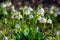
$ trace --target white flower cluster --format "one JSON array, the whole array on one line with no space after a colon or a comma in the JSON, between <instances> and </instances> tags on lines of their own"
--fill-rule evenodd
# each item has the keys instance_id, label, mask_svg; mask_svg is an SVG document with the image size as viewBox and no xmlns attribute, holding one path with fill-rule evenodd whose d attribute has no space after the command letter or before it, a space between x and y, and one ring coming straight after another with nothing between
<instances>
[{"instance_id":1,"label":"white flower cluster","mask_svg":"<svg viewBox=\"0 0 60 40\"><path fill-rule=\"evenodd\" d=\"M29 15L31 11L32 11L34 10L30 7L29 7L25 10L25 14L28 15Z\"/></svg>"},{"instance_id":2,"label":"white flower cluster","mask_svg":"<svg viewBox=\"0 0 60 40\"><path fill-rule=\"evenodd\" d=\"M54 7L53 5L50 9L50 14L53 14Z\"/></svg>"},{"instance_id":3,"label":"white flower cluster","mask_svg":"<svg viewBox=\"0 0 60 40\"><path fill-rule=\"evenodd\" d=\"M2 3L2 7L4 7L8 6L9 7L11 5L13 6L10 7L12 12L10 13L12 14L11 18L14 19L14 18L19 20L23 18L23 17L20 12L15 10L15 8L12 4L11 2L5 2L7 3ZM39 10L38 8L37 15L39 15L38 19L40 22L41 23L50 23L51 25L52 21L51 19L46 20L48 19L44 18L44 12L45 14L44 8L41 7ZM31 18L35 18L34 17L31 13L31 11L34 11L33 8L29 7L26 7L25 11L24 9L24 14L27 15L29 15L30 20ZM7 11L3 10L4 14L7 14ZM53 7L51 7L50 11L51 9L51 11L55 8ZM8 5L8 4L9 4L10 5ZM52 13L53 12L51 12L51 13ZM42 16L43 16L43 17L42 18Z\"/></svg>"},{"instance_id":4,"label":"white flower cluster","mask_svg":"<svg viewBox=\"0 0 60 40\"><path fill-rule=\"evenodd\" d=\"M14 13L16 11L14 5L12 5L11 8L11 9Z\"/></svg>"},{"instance_id":5,"label":"white flower cluster","mask_svg":"<svg viewBox=\"0 0 60 40\"><path fill-rule=\"evenodd\" d=\"M39 16L38 19L40 22L41 23L47 23L51 24L52 22L52 20L50 19L47 20L46 18Z\"/></svg>"},{"instance_id":6,"label":"white flower cluster","mask_svg":"<svg viewBox=\"0 0 60 40\"><path fill-rule=\"evenodd\" d=\"M37 13L38 19L40 22L41 23L47 23L51 24L52 22L53 21L49 18L50 19L46 19L44 16L45 12L43 8L41 7L38 11ZM52 6L51 10L54 9ZM38 17L38 15L39 15L39 16Z\"/></svg>"},{"instance_id":7,"label":"white flower cluster","mask_svg":"<svg viewBox=\"0 0 60 40\"><path fill-rule=\"evenodd\" d=\"M21 12L16 11L13 13L12 14L11 18L14 19L14 18L19 20L23 18L21 14L19 13Z\"/></svg>"},{"instance_id":8,"label":"white flower cluster","mask_svg":"<svg viewBox=\"0 0 60 40\"><path fill-rule=\"evenodd\" d=\"M41 22L39 23L46 23L46 19L40 16L39 18L38 16L38 20Z\"/></svg>"},{"instance_id":9,"label":"white flower cluster","mask_svg":"<svg viewBox=\"0 0 60 40\"><path fill-rule=\"evenodd\" d=\"M5 3L3 3L5 2L1 3L1 7L6 8L4 7L9 7L13 4L9 1Z\"/></svg>"}]
</instances>

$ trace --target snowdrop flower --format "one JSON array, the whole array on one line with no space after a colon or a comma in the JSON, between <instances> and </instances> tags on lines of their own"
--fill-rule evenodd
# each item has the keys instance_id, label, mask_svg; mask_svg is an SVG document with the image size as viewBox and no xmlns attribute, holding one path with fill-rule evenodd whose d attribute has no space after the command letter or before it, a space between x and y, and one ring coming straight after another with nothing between
<instances>
[{"instance_id":1,"label":"snowdrop flower","mask_svg":"<svg viewBox=\"0 0 60 40\"><path fill-rule=\"evenodd\" d=\"M53 14L53 10L50 10L50 14Z\"/></svg>"},{"instance_id":2,"label":"snowdrop flower","mask_svg":"<svg viewBox=\"0 0 60 40\"><path fill-rule=\"evenodd\" d=\"M53 11L54 7L53 5L50 9L50 14L53 14Z\"/></svg>"},{"instance_id":3,"label":"snowdrop flower","mask_svg":"<svg viewBox=\"0 0 60 40\"><path fill-rule=\"evenodd\" d=\"M15 19L19 19L19 17L17 16L15 16Z\"/></svg>"},{"instance_id":4,"label":"snowdrop flower","mask_svg":"<svg viewBox=\"0 0 60 40\"><path fill-rule=\"evenodd\" d=\"M23 17L20 13L19 18L20 19L24 18Z\"/></svg>"},{"instance_id":5,"label":"snowdrop flower","mask_svg":"<svg viewBox=\"0 0 60 40\"><path fill-rule=\"evenodd\" d=\"M26 15L29 15L30 14L30 10L27 9L25 12Z\"/></svg>"},{"instance_id":6,"label":"snowdrop flower","mask_svg":"<svg viewBox=\"0 0 60 40\"><path fill-rule=\"evenodd\" d=\"M43 8L39 9L37 14L40 15L44 16L44 12L45 12Z\"/></svg>"},{"instance_id":7,"label":"snowdrop flower","mask_svg":"<svg viewBox=\"0 0 60 40\"><path fill-rule=\"evenodd\" d=\"M26 37L28 34L26 30L25 29L23 33Z\"/></svg>"},{"instance_id":8,"label":"snowdrop flower","mask_svg":"<svg viewBox=\"0 0 60 40\"><path fill-rule=\"evenodd\" d=\"M27 8L31 11L33 11L33 9L31 7Z\"/></svg>"},{"instance_id":9,"label":"snowdrop flower","mask_svg":"<svg viewBox=\"0 0 60 40\"><path fill-rule=\"evenodd\" d=\"M7 16L7 11L5 10L3 10L3 14L6 14Z\"/></svg>"},{"instance_id":10,"label":"snowdrop flower","mask_svg":"<svg viewBox=\"0 0 60 40\"><path fill-rule=\"evenodd\" d=\"M12 3L11 2L7 2L6 5L8 7L12 5Z\"/></svg>"},{"instance_id":11,"label":"snowdrop flower","mask_svg":"<svg viewBox=\"0 0 60 40\"><path fill-rule=\"evenodd\" d=\"M23 7L20 7L19 10L23 10Z\"/></svg>"},{"instance_id":12,"label":"snowdrop flower","mask_svg":"<svg viewBox=\"0 0 60 40\"><path fill-rule=\"evenodd\" d=\"M18 24L16 24L15 27L18 28L21 26Z\"/></svg>"},{"instance_id":13,"label":"snowdrop flower","mask_svg":"<svg viewBox=\"0 0 60 40\"><path fill-rule=\"evenodd\" d=\"M40 22L41 23L46 23L46 18L44 18L40 16L38 19Z\"/></svg>"},{"instance_id":14,"label":"snowdrop flower","mask_svg":"<svg viewBox=\"0 0 60 40\"><path fill-rule=\"evenodd\" d=\"M3 40L8 40L8 37L4 36Z\"/></svg>"},{"instance_id":15,"label":"snowdrop flower","mask_svg":"<svg viewBox=\"0 0 60 40\"><path fill-rule=\"evenodd\" d=\"M29 15L30 20L32 17L33 19L33 15Z\"/></svg>"},{"instance_id":16,"label":"snowdrop flower","mask_svg":"<svg viewBox=\"0 0 60 40\"><path fill-rule=\"evenodd\" d=\"M56 34L59 35L60 35L60 31L56 31Z\"/></svg>"},{"instance_id":17,"label":"snowdrop flower","mask_svg":"<svg viewBox=\"0 0 60 40\"><path fill-rule=\"evenodd\" d=\"M16 14L15 19L18 19L19 20L23 18L22 15L17 15Z\"/></svg>"},{"instance_id":18,"label":"snowdrop flower","mask_svg":"<svg viewBox=\"0 0 60 40\"><path fill-rule=\"evenodd\" d=\"M51 10L54 9L54 5L53 7L52 5Z\"/></svg>"},{"instance_id":19,"label":"snowdrop flower","mask_svg":"<svg viewBox=\"0 0 60 40\"><path fill-rule=\"evenodd\" d=\"M55 15L54 13L55 17L59 16L55 13Z\"/></svg>"},{"instance_id":20,"label":"snowdrop flower","mask_svg":"<svg viewBox=\"0 0 60 40\"><path fill-rule=\"evenodd\" d=\"M2 2L1 7L5 8L7 6L5 5L7 4L3 3Z\"/></svg>"},{"instance_id":21,"label":"snowdrop flower","mask_svg":"<svg viewBox=\"0 0 60 40\"><path fill-rule=\"evenodd\" d=\"M14 13L16 11L14 5L12 5L11 8Z\"/></svg>"},{"instance_id":22,"label":"snowdrop flower","mask_svg":"<svg viewBox=\"0 0 60 40\"><path fill-rule=\"evenodd\" d=\"M15 10L14 15L19 15L18 11L16 11Z\"/></svg>"},{"instance_id":23,"label":"snowdrop flower","mask_svg":"<svg viewBox=\"0 0 60 40\"><path fill-rule=\"evenodd\" d=\"M15 9L14 5L12 5L11 8L14 9Z\"/></svg>"},{"instance_id":24,"label":"snowdrop flower","mask_svg":"<svg viewBox=\"0 0 60 40\"><path fill-rule=\"evenodd\" d=\"M31 11L32 11L34 10L30 7L28 7L25 12L26 15L29 15Z\"/></svg>"},{"instance_id":25,"label":"snowdrop flower","mask_svg":"<svg viewBox=\"0 0 60 40\"><path fill-rule=\"evenodd\" d=\"M50 24L53 22L51 21L53 20L49 19L48 18L47 23L51 23Z\"/></svg>"}]
</instances>

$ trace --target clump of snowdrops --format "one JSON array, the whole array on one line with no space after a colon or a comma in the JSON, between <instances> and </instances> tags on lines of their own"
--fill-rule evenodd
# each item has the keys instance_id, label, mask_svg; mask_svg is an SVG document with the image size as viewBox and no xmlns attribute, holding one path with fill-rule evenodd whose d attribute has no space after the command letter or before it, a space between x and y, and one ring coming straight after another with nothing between
<instances>
[{"instance_id":1,"label":"clump of snowdrops","mask_svg":"<svg viewBox=\"0 0 60 40\"><path fill-rule=\"evenodd\" d=\"M56 8L57 7L53 6L46 12L46 10L44 10L44 8L40 5L35 9L37 10L35 10L29 6L26 6L26 4L23 8L22 7L20 11L16 10L14 6L15 5L11 5L13 4L9 1L8 2L4 2L0 4L0 40L60 40L60 33L57 29L56 31L55 25L56 26L57 21L56 17L57 19Z\"/></svg>"}]
</instances>

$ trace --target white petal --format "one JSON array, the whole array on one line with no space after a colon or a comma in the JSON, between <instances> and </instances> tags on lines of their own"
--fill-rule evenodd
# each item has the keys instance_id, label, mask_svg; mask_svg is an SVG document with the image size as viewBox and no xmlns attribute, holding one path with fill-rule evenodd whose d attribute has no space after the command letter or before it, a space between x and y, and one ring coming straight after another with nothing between
<instances>
[{"instance_id":1,"label":"white petal","mask_svg":"<svg viewBox=\"0 0 60 40\"><path fill-rule=\"evenodd\" d=\"M2 2L1 7L5 8L7 6L5 5L7 4L3 3Z\"/></svg>"},{"instance_id":2,"label":"white petal","mask_svg":"<svg viewBox=\"0 0 60 40\"><path fill-rule=\"evenodd\" d=\"M52 21L53 20L49 19L48 18L47 23L52 23Z\"/></svg>"},{"instance_id":3,"label":"white petal","mask_svg":"<svg viewBox=\"0 0 60 40\"><path fill-rule=\"evenodd\" d=\"M12 5L12 3L11 2L7 2L6 4L8 7Z\"/></svg>"},{"instance_id":4,"label":"white petal","mask_svg":"<svg viewBox=\"0 0 60 40\"><path fill-rule=\"evenodd\" d=\"M46 19L42 17L40 17L37 19L41 22L39 23L46 23Z\"/></svg>"},{"instance_id":5,"label":"white petal","mask_svg":"<svg viewBox=\"0 0 60 40\"><path fill-rule=\"evenodd\" d=\"M16 24L15 27L18 28L21 26L18 24Z\"/></svg>"},{"instance_id":6,"label":"white petal","mask_svg":"<svg viewBox=\"0 0 60 40\"><path fill-rule=\"evenodd\" d=\"M33 15L29 15L30 20L32 17L33 19Z\"/></svg>"}]
</instances>

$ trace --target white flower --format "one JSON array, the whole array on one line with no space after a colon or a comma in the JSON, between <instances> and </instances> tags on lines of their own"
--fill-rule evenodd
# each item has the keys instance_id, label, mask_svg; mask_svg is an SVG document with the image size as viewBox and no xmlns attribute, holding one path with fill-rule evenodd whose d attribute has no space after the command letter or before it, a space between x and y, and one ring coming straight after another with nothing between
<instances>
[{"instance_id":1,"label":"white flower","mask_svg":"<svg viewBox=\"0 0 60 40\"><path fill-rule=\"evenodd\" d=\"M11 6L13 4L10 2L8 2L6 3L7 7Z\"/></svg>"},{"instance_id":2,"label":"white flower","mask_svg":"<svg viewBox=\"0 0 60 40\"><path fill-rule=\"evenodd\" d=\"M14 5L12 5L11 8L14 9L15 9Z\"/></svg>"},{"instance_id":3,"label":"white flower","mask_svg":"<svg viewBox=\"0 0 60 40\"><path fill-rule=\"evenodd\" d=\"M12 4L11 8L14 13L16 11L14 6Z\"/></svg>"},{"instance_id":4,"label":"white flower","mask_svg":"<svg viewBox=\"0 0 60 40\"><path fill-rule=\"evenodd\" d=\"M18 28L21 26L18 24L16 24L15 27Z\"/></svg>"},{"instance_id":5,"label":"white flower","mask_svg":"<svg viewBox=\"0 0 60 40\"><path fill-rule=\"evenodd\" d=\"M15 19L19 19L19 17L17 16L15 16Z\"/></svg>"},{"instance_id":6,"label":"white flower","mask_svg":"<svg viewBox=\"0 0 60 40\"><path fill-rule=\"evenodd\" d=\"M19 10L23 10L23 7L20 7Z\"/></svg>"},{"instance_id":7,"label":"white flower","mask_svg":"<svg viewBox=\"0 0 60 40\"><path fill-rule=\"evenodd\" d=\"M21 14L17 15L16 14L15 19L18 19L19 20L23 18Z\"/></svg>"},{"instance_id":8,"label":"white flower","mask_svg":"<svg viewBox=\"0 0 60 40\"><path fill-rule=\"evenodd\" d=\"M3 14L6 14L7 16L7 11L5 10L3 10Z\"/></svg>"},{"instance_id":9,"label":"white flower","mask_svg":"<svg viewBox=\"0 0 60 40\"><path fill-rule=\"evenodd\" d=\"M25 14L28 15L29 15L31 11L32 11L34 10L30 7L26 9Z\"/></svg>"},{"instance_id":10,"label":"white flower","mask_svg":"<svg viewBox=\"0 0 60 40\"><path fill-rule=\"evenodd\" d=\"M54 13L55 17L59 16L55 13L55 15Z\"/></svg>"},{"instance_id":11,"label":"white flower","mask_svg":"<svg viewBox=\"0 0 60 40\"><path fill-rule=\"evenodd\" d=\"M24 17L20 14L19 17L21 19Z\"/></svg>"},{"instance_id":12,"label":"white flower","mask_svg":"<svg viewBox=\"0 0 60 40\"><path fill-rule=\"evenodd\" d=\"M26 30L25 29L23 33L26 37L28 34Z\"/></svg>"},{"instance_id":13,"label":"white flower","mask_svg":"<svg viewBox=\"0 0 60 40\"><path fill-rule=\"evenodd\" d=\"M53 7L52 5L51 10L54 9L54 5Z\"/></svg>"},{"instance_id":14,"label":"white flower","mask_svg":"<svg viewBox=\"0 0 60 40\"><path fill-rule=\"evenodd\" d=\"M53 5L50 9L50 14L53 14L53 11L54 7Z\"/></svg>"},{"instance_id":15,"label":"white flower","mask_svg":"<svg viewBox=\"0 0 60 40\"><path fill-rule=\"evenodd\" d=\"M29 15L30 14L30 10L27 9L25 12L26 15Z\"/></svg>"},{"instance_id":16,"label":"white flower","mask_svg":"<svg viewBox=\"0 0 60 40\"><path fill-rule=\"evenodd\" d=\"M32 17L33 19L33 15L29 15L30 20Z\"/></svg>"},{"instance_id":17,"label":"white flower","mask_svg":"<svg viewBox=\"0 0 60 40\"><path fill-rule=\"evenodd\" d=\"M4 36L3 40L8 40L8 37Z\"/></svg>"},{"instance_id":18,"label":"white flower","mask_svg":"<svg viewBox=\"0 0 60 40\"><path fill-rule=\"evenodd\" d=\"M50 14L53 14L53 10L50 10Z\"/></svg>"},{"instance_id":19,"label":"white flower","mask_svg":"<svg viewBox=\"0 0 60 40\"><path fill-rule=\"evenodd\" d=\"M15 15L19 15L18 11L16 11L12 14Z\"/></svg>"},{"instance_id":20,"label":"white flower","mask_svg":"<svg viewBox=\"0 0 60 40\"><path fill-rule=\"evenodd\" d=\"M33 11L33 9L31 7L27 8L31 11Z\"/></svg>"},{"instance_id":21,"label":"white flower","mask_svg":"<svg viewBox=\"0 0 60 40\"><path fill-rule=\"evenodd\" d=\"M40 16L38 19L40 22L41 23L46 23L46 18L44 18Z\"/></svg>"},{"instance_id":22,"label":"white flower","mask_svg":"<svg viewBox=\"0 0 60 40\"><path fill-rule=\"evenodd\" d=\"M60 35L60 31L56 31L56 34L59 35Z\"/></svg>"},{"instance_id":23,"label":"white flower","mask_svg":"<svg viewBox=\"0 0 60 40\"><path fill-rule=\"evenodd\" d=\"M44 16L44 12L45 12L43 8L42 8L38 10L37 14L40 15Z\"/></svg>"},{"instance_id":24,"label":"white flower","mask_svg":"<svg viewBox=\"0 0 60 40\"><path fill-rule=\"evenodd\" d=\"M7 4L3 3L2 2L1 7L5 8L7 6L5 5Z\"/></svg>"},{"instance_id":25,"label":"white flower","mask_svg":"<svg viewBox=\"0 0 60 40\"><path fill-rule=\"evenodd\" d=\"M52 23L52 21L53 20L49 19L48 18L47 23Z\"/></svg>"}]
</instances>

